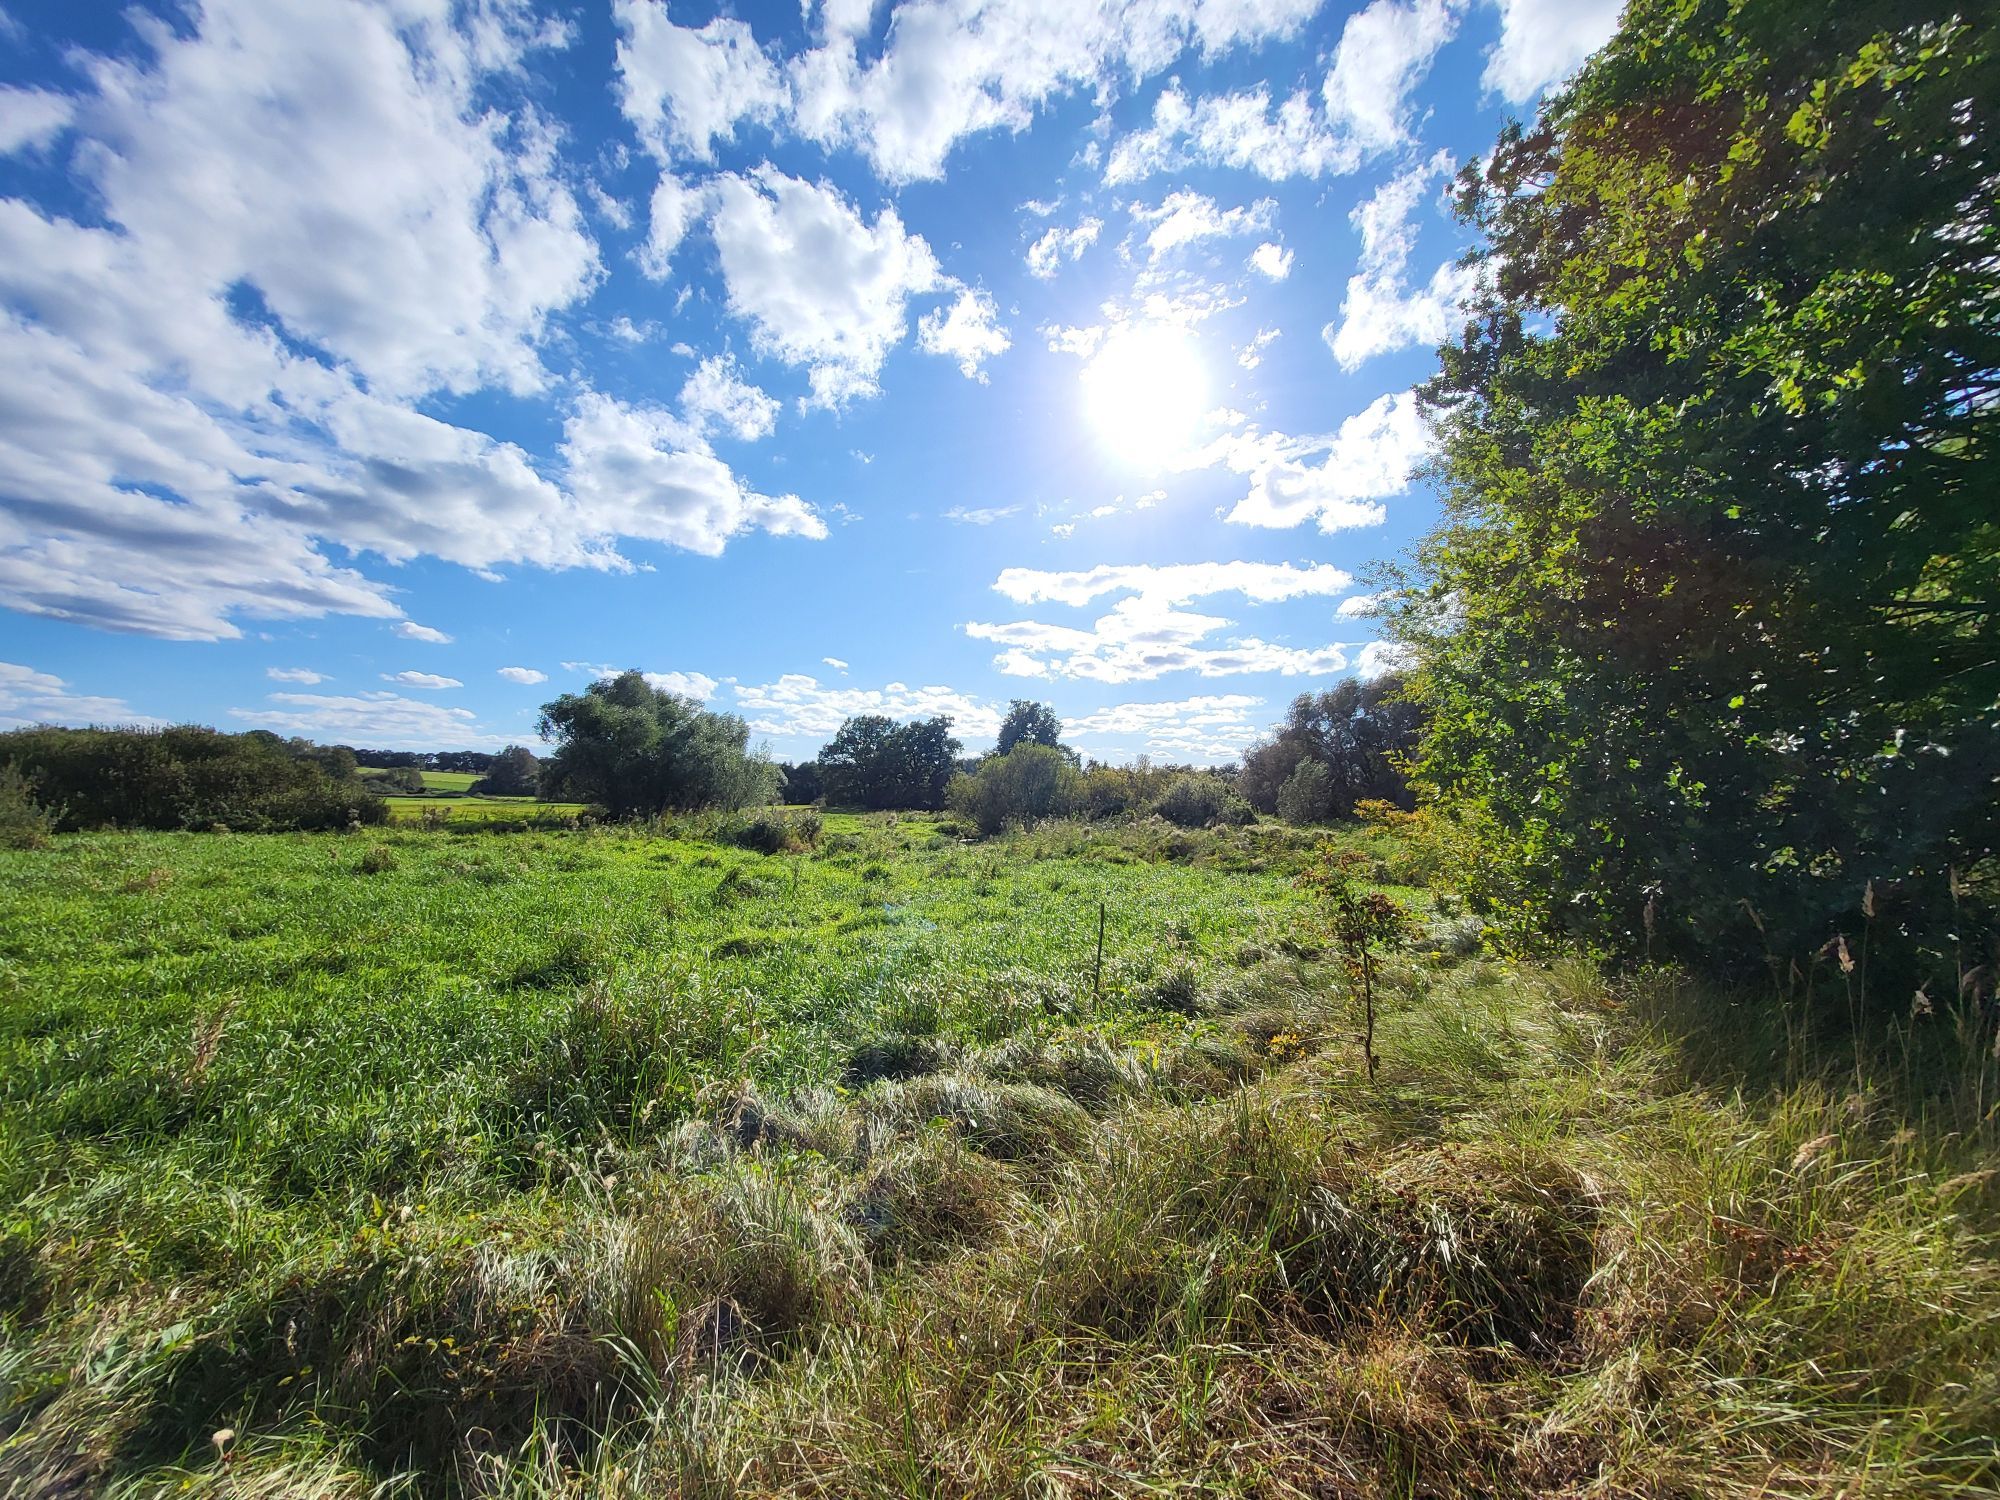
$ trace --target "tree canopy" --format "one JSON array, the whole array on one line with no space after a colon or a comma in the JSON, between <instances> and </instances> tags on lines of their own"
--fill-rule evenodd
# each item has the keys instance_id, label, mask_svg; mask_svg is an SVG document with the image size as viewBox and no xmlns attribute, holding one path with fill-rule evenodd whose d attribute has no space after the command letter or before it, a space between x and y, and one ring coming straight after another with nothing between
<instances>
[{"instance_id":1,"label":"tree canopy","mask_svg":"<svg viewBox=\"0 0 2000 1500\"><path fill-rule=\"evenodd\" d=\"M777 769L747 752L749 726L739 717L708 712L697 701L655 688L635 669L592 683L582 694L564 694L544 705L538 727L543 738L556 741L555 752L542 763L538 790L545 799L586 801L603 806L616 818L706 807L739 808L767 804L777 793Z\"/></svg>"},{"instance_id":2,"label":"tree canopy","mask_svg":"<svg viewBox=\"0 0 2000 1500\"><path fill-rule=\"evenodd\" d=\"M1395 626L1421 659L1415 690L1432 715L1417 774L1428 796L1489 830L1498 856L1482 876L1493 905L1522 923L1633 950L1656 918L1660 943L1689 957L1796 958L1863 924L1913 945L1996 849L2000 546L1995 418L2000 411L2000 122L1994 10L1917 0L1855 0L1809 8L1766 0L1633 0L1619 34L1527 128L1514 127L1460 179L1460 212L1482 232L1483 301L1423 395L1438 424L1448 513L1404 580Z\"/></svg>"},{"instance_id":3,"label":"tree canopy","mask_svg":"<svg viewBox=\"0 0 2000 1500\"><path fill-rule=\"evenodd\" d=\"M1060 750L1060 721L1051 707L1038 701L1017 699L1011 701L999 729L994 753L1004 757L1019 744L1033 744Z\"/></svg>"},{"instance_id":4,"label":"tree canopy","mask_svg":"<svg viewBox=\"0 0 2000 1500\"><path fill-rule=\"evenodd\" d=\"M823 794L829 803L848 807L934 809L942 808L962 744L950 734L952 719L942 716L900 724L884 716L868 715L848 718L818 756Z\"/></svg>"},{"instance_id":5,"label":"tree canopy","mask_svg":"<svg viewBox=\"0 0 2000 1500\"><path fill-rule=\"evenodd\" d=\"M1331 689L1297 696L1271 739L1246 752L1236 791L1263 813L1277 812L1291 821L1314 822L1352 817L1356 803L1372 799L1407 806L1411 798L1401 766L1416 748L1423 710L1403 696L1400 678L1386 677L1367 682L1348 678ZM1324 776L1308 773L1295 789L1288 813L1280 803L1282 791L1308 762L1324 768Z\"/></svg>"}]
</instances>

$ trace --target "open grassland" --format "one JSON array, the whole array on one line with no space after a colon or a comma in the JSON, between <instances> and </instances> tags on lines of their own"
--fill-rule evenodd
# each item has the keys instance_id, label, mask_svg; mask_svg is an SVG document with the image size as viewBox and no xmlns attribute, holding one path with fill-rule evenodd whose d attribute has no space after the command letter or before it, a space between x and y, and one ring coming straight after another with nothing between
<instances>
[{"instance_id":1,"label":"open grassland","mask_svg":"<svg viewBox=\"0 0 2000 1500\"><path fill-rule=\"evenodd\" d=\"M558 825L572 822L587 811L586 804L571 802L545 802L532 797L475 796L452 794L434 796L409 794L388 796L386 800L391 823L421 823L428 814L449 824L521 823Z\"/></svg>"},{"instance_id":2,"label":"open grassland","mask_svg":"<svg viewBox=\"0 0 2000 1500\"><path fill-rule=\"evenodd\" d=\"M1475 956L1467 922L1433 910L1422 942L1387 964L1379 1081L1362 1075L1351 999L1294 878L1306 840L1283 829L1051 828L973 845L927 819L829 817L817 851L766 857L711 840L721 822L639 832L73 837L0 863L0 1493L688 1495L1818 1496L1988 1494L2000 1479L2000 1303L1989 1259L1996 1204L1984 1063L1930 1087L1854 1087L1852 1069L1722 1077L1713 1056L1773 1057L1755 1011L1684 991L1666 975L1611 986L1580 966L1516 967ZM1349 836L1385 883L1416 876L1383 835Z\"/></svg>"}]
</instances>

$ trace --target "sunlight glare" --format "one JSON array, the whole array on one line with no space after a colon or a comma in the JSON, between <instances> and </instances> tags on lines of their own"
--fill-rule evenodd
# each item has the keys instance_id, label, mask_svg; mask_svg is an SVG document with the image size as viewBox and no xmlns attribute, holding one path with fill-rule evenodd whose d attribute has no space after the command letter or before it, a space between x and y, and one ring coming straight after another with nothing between
<instances>
[{"instance_id":1,"label":"sunlight glare","mask_svg":"<svg viewBox=\"0 0 2000 1500\"><path fill-rule=\"evenodd\" d=\"M1085 407L1102 441L1123 461L1144 468L1157 468L1190 445L1207 405L1207 376L1189 338L1181 329L1156 324L1116 329L1082 371Z\"/></svg>"}]
</instances>

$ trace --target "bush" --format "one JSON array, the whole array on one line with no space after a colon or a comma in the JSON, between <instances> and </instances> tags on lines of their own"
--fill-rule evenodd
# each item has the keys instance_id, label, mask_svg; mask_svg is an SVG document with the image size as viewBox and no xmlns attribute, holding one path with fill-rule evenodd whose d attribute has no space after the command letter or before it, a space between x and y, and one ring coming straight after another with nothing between
<instances>
[{"instance_id":1,"label":"bush","mask_svg":"<svg viewBox=\"0 0 2000 1500\"><path fill-rule=\"evenodd\" d=\"M367 850L358 863L357 870L361 873L373 875L392 871L395 867L396 861L392 850L386 846L376 845Z\"/></svg>"},{"instance_id":2,"label":"bush","mask_svg":"<svg viewBox=\"0 0 2000 1500\"><path fill-rule=\"evenodd\" d=\"M1334 811L1334 794L1332 774L1326 765L1316 760L1306 759L1300 761L1278 791L1276 798L1276 811L1283 820L1294 825L1319 824L1330 820Z\"/></svg>"},{"instance_id":3,"label":"bush","mask_svg":"<svg viewBox=\"0 0 2000 1500\"><path fill-rule=\"evenodd\" d=\"M63 831L111 826L171 830L221 829L245 832L340 828L387 821L386 803L351 773L337 775L319 747L256 730L235 736L197 725L160 729L75 729L43 727L0 734L0 766L10 767L34 787L36 797L51 813L52 826Z\"/></svg>"},{"instance_id":4,"label":"bush","mask_svg":"<svg viewBox=\"0 0 2000 1500\"><path fill-rule=\"evenodd\" d=\"M1004 755L988 757L974 774L957 776L950 787L949 803L954 811L973 820L983 834L993 834L1012 823L1028 823L1044 818L1066 816L1080 809L1083 802L1083 780L1072 761L1061 750L1035 743L1020 743Z\"/></svg>"},{"instance_id":5,"label":"bush","mask_svg":"<svg viewBox=\"0 0 2000 1500\"><path fill-rule=\"evenodd\" d=\"M1253 817L1251 809L1220 776L1206 772L1185 772L1176 776L1154 805L1154 812L1183 828L1196 828L1218 823L1245 823Z\"/></svg>"},{"instance_id":6,"label":"bush","mask_svg":"<svg viewBox=\"0 0 2000 1500\"><path fill-rule=\"evenodd\" d=\"M818 844L823 825L820 813L811 810L788 814L772 809L761 809L732 829L731 840L740 846L769 856L808 849Z\"/></svg>"},{"instance_id":7,"label":"bush","mask_svg":"<svg viewBox=\"0 0 2000 1500\"><path fill-rule=\"evenodd\" d=\"M13 765L0 765L0 846L21 849L45 848L50 842L54 821L50 813L35 800L33 782Z\"/></svg>"}]
</instances>

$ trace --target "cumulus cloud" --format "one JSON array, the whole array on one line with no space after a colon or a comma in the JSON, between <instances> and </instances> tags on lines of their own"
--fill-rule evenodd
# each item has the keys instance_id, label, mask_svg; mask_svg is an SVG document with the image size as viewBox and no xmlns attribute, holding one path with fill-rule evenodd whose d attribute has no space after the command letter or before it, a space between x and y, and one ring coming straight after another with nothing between
<instances>
[{"instance_id":1,"label":"cumulus cloud","mask_svg":"<svg viewBox=\"0 0 2000 1500\"><path fill-rule=\"evenodd\" d=\"M1411 292L1407 286L1406 268L1419 232L1411 218L1436 181L1450 177L1454 163L1449 152L1439 152L1427 161L1389 180L1350 214L1364 241L1358 271L1348 282L1338 321L1327 324L1321 334L1344 369L1352 369L1375 355L1416 344L1438 344L1446 339L1480 290L1481 270L1448 262L1439 266L1425 285Z\"/></svg>"},{"instance_id":2,"label":"cumulus cloud","mask_svg":"<svg viewBox=\"0 0 2000 1500\"><path fill-rule=\"evenodd\" d=\"M533 685L548 681L547 674L535 669L521 666L507 666L497 669L497 675L510 682L522 685Z\"/></svg>"},{"instance_id":3,"label":"cumulus cloud","mask_svg":"<svg viewBox=\"0 0 2000 1500\"><path fill-rule=\"evenodd\" d=\"M1361 153L1356 144L1333 129L1302 90L1295 92L1274 108L1267 87L1191 99L1179 86L1169 86L1156 98L1151 125L1122 137L1107 154L1103 177L1116 186L1199 164L1247 170L1274 181L1352 172L1360 165Z\"/></svg>"},{"instance_id":4,"label":"cumulus cloud","mask_svg":"<svg viewBox=\"0 0 2000 1500\"><path fill-rule=\"evenodd\" d=\"M780 403L761 389L742 379L731 356L725 354L706 357L684 383L680 396L683 411L704 433L721 429L744 441L754 441L768 435L774 428Z\"/></svg>"},{"instance_id":5,"label":"cumulus cloud","mask_svg":"<svg viewBox=\"0 0 2000 1500\"><path fill-rule=\"evenodd\" d=\"M1414 393L1405 392L1382 396L1330 434L1298 437L1250 428L1225 435L1189 461L1194 467L1220 463L1249 478L1248 491L1225 518L1232 523L1285 528L1315 519L1323 533L1381 524L1386 515L1381 499L1405 491L1428 446L1428 436Z\"/></svg>"},{"instance_id":6,"label":"cumulus cloud","mask_svg":"<svg viewBox=\"0 0 2000 1500\"><path fill-rule=\"evenodd\" d=\"M1372 680L1387 674L1408 671L1415 663L1415 657L1410 648L1399 643L1379 641L1369 641L1362 647L1357 663L1357 674L1365 680Z\"/></svg>"},{"instance_id":7,"label":"cumulus cloud","mask_svg":"<svg viewBox=\"0 0 2000 1500\"><path fill-rule=\"evenodd\" d=\"M1141 752L1163 759L1212 764L1234 758L1260 730L1250 715L1266 701L1254 696L1229 694L1196 696L1174 701L1117 704L1063 721L1064 741L1119 759Z\"/></svg>"},{"instance_id":8,"label":"cumulus cloud","mask_svg":"<svg viewBox=\"0 0 2000 1500\"><path fill-rule=\"evenodd\" d=\"M463 683L458 679L442 675L412 670L381 674L382 680L406 687L434 691L462 687Z\"/></svg>"},{"instance_id":9,"label":"cumulus cloud","mask_svg":"<svg viewBox=\"0 0 2000 1500\"><path fill-rule=\"evenodd\" d=\"M882 715L899 720L946 715L953 720L955 734L968 741L997 736L1001 715L993 705L944 686L914 687L895 681L878 690L823 685L813 676L789 673L768 684L734 686L735 711L745 717L754 731L772 735L829 736L848 718L858 715Z\"/></svg>"},{"instance_id":10,"label":"cumulus cloud","mask_svg":"<svg viewBox=\"0 0 2000 1500\"><path fill-rule=\"evenodd\" d=\"M277 9L249 0L211 0L181 28L148 27L146 49L118 59L80 58L90 86L77 100L75 174L97 215L86 224L0 200L0 350L14 394L0 420L0 604L29 613L185 640L239 636L239 616L301 620L335 612L396 621L403 610L358 564L369 554L397 563L426 555L467 566L621 567L616 538L689 539L712 553L727 536L658 526L655 506L565 492L519 447L416 410L417 402L491 387L526 396L553 392L541 355L555 319L597 286L602 271L560 158L558 134L520 84L537 50L561 38L511 6L406 8L309 0ZM746 513L810 534L799 507L720 506L733 529ZM570 452L571 469L590 473L587 454Z\"/></svg>"},{"instance_id":11,"label":"cumulus cloud","mask_svg":"<svg viewBox=\"0 0 2000 1500\"><path fill-rule=\"evenodd\" d=\"M1282 281L1289 276L1294 260L1294 252L1275 243L1267 242L1258 246L1249 258L1249 266L1272 281Z\"/></svg>"},{"instance_id":12,"label":"cumulus cloud","mask_svg":"<svg viewBox=\"0 0 2000 1500\"><path fill-rule=\"evenodd\" d=\"M17 663L0 662L0 729L22 728L38 724L97 725L152 725L164 722L135 712L120 698L75 693L64 679Z\"/></svg>"},{"instance_id":13,"label":"cumulus cloud","mask_svg":"<svg viewBox=\"0 0 2000 1500\"><path fill-rule=\"evenodd\" d=\"M1083 571L1055 572L1018 568L1003 570L994 590L1019 603L1050 602L1078 607L1107 594L1127 594L1086 628L1038 621L970 622L963 626L968 636L1003 647L993 662L1003 674L1032 677L1071 677L1113 684L1154 679L1172 672L1193 671L1205 677L1271 672L1287 675L1323 674L1344 668L1348 660L1340 644L1299 649L1249 636L1214 639L1233 626L1231 619L1181 608L1196 599L1234 593L1260 605L1303 596L1338 593L1352 585L1351 575L1329 565L1296 566L1242 561L1170 565L1103 565Z\"/></svg>"},{"instance_id":14,"label":"cumulus cloud","mask_svg":"<svg viewBox=\"0 0 2000 1500\"><path fill-rule=\"evenodd\" d=\"M718 685L717 679L700 672L669 671L665 672L646 672L642 674L648 683L657 690L704 701L713 695Z\"/></svg>"},{"instance_id":15,"label":"cumulus cloud","mask_svg":"<svg viewBox=\"0 0 2000 1500\"><path fill-rule=\"evenodd\" d=\"M316 685L328 680L326 676L310 669L270 667L266 669L266 677L272 680L307 685Z\"/></svg>"},{"instance_id":16,"label":"cumulus cloud","mask_svg":"<svg viewBox=\"0 0 2000 1500\"><path fill-rule=\"evenodd\" d=\"M774 534L824 538L827 526L814 509L794 495L768 496L752 490L707 448L697 432L661 408L629 405L592 391L582 396L565 427L561 450L567 460L569 485L583 514L594 527L656 540L706 555L720 555L729 537L757 528Z\"/></svg>"},{"instance_id":17,"label":"cumulus cloud","mask_svg":"<svg viewBox=\"0 0 2000 1500\"><path fill-rule=\"evenodd\" d=\"M1460 6L1449 0L1377 0L1347 19L1323 93L1329 117L1343 125L1364 148L1377 151L1398 145L1406 139L1405 100L1424 75L1434 55L1455 33Z\"/></svg>"},{"instance_id":18,"label":"cumulus cloud","mask_svg":"<svg viewBox=\"0 0 2000 1500\"><path fill-rule=\"evenodd\" d=\"M1222 209L1211 199L1188 189L1172 193L1154 208L1136 204L1131 211L1135 221L1150 226L1143 242L1153 263L1178 249L1207 239L1268 232L1277 207L1272 199L1262 199L1251 205Z\"/></svg>"},{"instance_id":19,"label":"cumulus cloud","mask_svg":"<svg viewBox=\"0 0 2000 1500\"><path fill-rule=\"evenodd\" d=\"M1625 0L1495 0L1501 12L1501 37L1488 62L1482 81L1515 105L1527 104L1543 89L1565 78L1614 34Z\"/></svg>"},{"instance_id":20,"label":"cumulus cloud","mask_svg":"<svg viewBox=\"0 0 2000 1500\"><path fill-rule=\"evenodd\" d=\"M252 727L329 742L388 748L440 749L451 748L502 748L513 740L481 730L472 710L415 700L387 691L345 695L274 693L264 701L276 706L262 709L231 708L230 717Z\"/></svg>"},{"instance_id":21,"label":"cumulus cloud","mask_svg":"<svg viewBox=\"0 0 2000 1500\"><path fill-rule=\"evenodd\" d=\"M411 621L404 620L398 622L394 628L394 633L401 638L435 644L450 644L454 638L443 631Z\"/></svg>"},{"instance_id":22,"label":"cumulus cloud","mask_svg":"<svg viewBox=\"0 0 2000 1500\"><path fill-rule=\"evenodd\" d=\"M621 109L650 150L663 159L676 152L704 162L713 158L715 140L732 140L740 121L772 123L788 103L788 93L774 64L757 43L748 24L723 16L697 28L674 25L660 0L614 0L613 13L620 34L616 54Z\"/></svg>"},{"instance_id":23,"label":"cumulus cloud","mask_svg":"<svg viewBox=\"0 0 2000 1500\"><path fill-rule=\"evenodd\" d=\"M948 310L933 310L919 320L918 343L925 352L952 358L965 376L985 384L984 362L1006 351L1012 345L1006 330L997 324L998 310L992 297L981 289L963 288Z\"/></svg>"},{"instance_id":24,"label":"cumulus cloud","mask_svg":"<svg viewBox=\"0 0 2000 1500\"><path fill-rule=\"evenodd\" d=\"M1076 262L1098 238L1103 227L1102 219L1086 216L1073 227L1052 227L1031 244L1026 253L1026 264L1031 275L1044 280L1053 279L1063 261Z\"/></svg>"},{"instance_id":25,"label":"cumulus cloud","mask_svg":"<svg viewBox=\"0 0 2000 1500\"><path fill-rule=\"evenodd\" d=\"M1261 363L1266 349L1280 337L1280 330L1273 328L1260 329L1239 352L1237 362L1245 370L1255 370Z\"/></svg>"},{"instance_id":26,"label":"cumulus cloud","mask_svg":"<svg viewBox=\"0 0 2000 1500\"><path fill-rule=\"evenodd\" d=\"M822 663L844 674L847 670L849 665L848 661L829 656L822 658Z\"/></svg>"},{"instance_id":27,"label":"cumulus cloud","mask_svg":"<svg viewBox=\"0 0 2000 1500\"><path fill-rule=\"evenodd\" d=\"M712 227L732 313L749 324L758 352L808 368L813 404L832 408L877 392L877 375L888 352L907 332L906 304L911 296L935 290L944 282L937 260L923 237L907 232L893 207L882 209L871 225L837 188L793 178L767 165L748 175L729 174L719 179Z\"/></svg>"}]
</instances>

